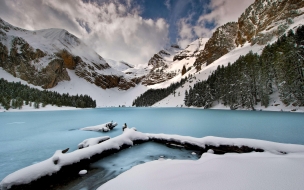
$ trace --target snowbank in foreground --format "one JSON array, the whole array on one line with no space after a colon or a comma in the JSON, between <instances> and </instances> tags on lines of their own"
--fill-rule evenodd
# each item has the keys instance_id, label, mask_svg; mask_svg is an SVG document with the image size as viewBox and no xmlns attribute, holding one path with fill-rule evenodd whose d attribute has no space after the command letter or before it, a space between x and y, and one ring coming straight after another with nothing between
<instances>
[{"instance_id":1,"label":"snowbank in foreground","mask_svg":"<svg viewBox=\"0 0 304 190\"><path fill-rule=\"evenodd\" d=\"M154 161L144 164L136 166L115 178L98 188L98 190L123 189L141 190L182 189L189 189L194 190L198 189L211 190L221 189L229 190L244 189L248 190L265 189L270 190L303 189L304 185L304 153L292 153L285 155L277 155L267 152L260 153L252 152L253 153L241 154L232 153L221 155L216 155L209 153L204 153L200 159L196 161L184 160L166 160Z\"/></svg>"},{"instance_id":2,"label":"snowbank in foreground","mask_svg":"<svg viewBox=\"0 0 304 190\"><path fill-rule=\"evenodd\" d=\"M201 188L202 182L197 182L197 179L201 180L198 176L207 175L211 171L211 174L223 172L225 174L233 171L233 167L237 168L238 174L234 180L236 180L238 176L247 171L248 167L256 168L261 166L252 172L248 171L248 177L257 177L257 181L260 179L255 172L267 172L271 171L275 175L281 171L280 177L285 177L290 180L290 173L295 174L295 180L304 170L304 146L300 145L276 143L267 141L248 139L235 139L212 137L197 138L177 135L155 134L148 134L139 132L134 129L126 128L121 135L92 146L69 153L64 154L59 150L50 158L46 160L19 170L7 176L1 181L0 186L3 190L8 189L14 185L27 184L44 176L55 174L64 166L73 164L108 150L114 149L119 150L124 145L128 145L132 146L134 141L164 140L183 144L187 143L204 148L208 145L218 146L222 145L239 146L246 146L267 151L269 153L257 154L259 153L245 154L226 154L223 156L215 156L216 159L207 159L208 165L204 166L206 160L202 159L196 162L186 161L164 161L165 165L160 165L156 161L130 170L130 174L126 173L106 184L102 189L112 188L113 189L121 188L126 189L167 189L181 187L185 189ZM277 169L274 164L270 169L265 166L271 163L283 163L280 165L278 164ZM220 181L224 175L220 175L218 179L213 174L212 181ZM138 173L140 171L144 171L147 180L141 180L142 172ZM160 185L155 184L155 179L160 180ZM299 185L296 179L293 183ZM130 180L137 182L130 184ZM236 166L239 162L243 164ZM229 163L224 160L231 160ZM183 169L188 167L188 171ZM222 190L228 188L218 188ZM211 163L215 160L215 164ZM175 173L175 165L177 169ZM174 175L178 172L178 176ZM227 163L227 168L224 167ZM247 169L242 170L242 167ZM133 187L132 185L139 185ZM249 181L245 185L249 183Z\"/></svg>"}]
</instances>

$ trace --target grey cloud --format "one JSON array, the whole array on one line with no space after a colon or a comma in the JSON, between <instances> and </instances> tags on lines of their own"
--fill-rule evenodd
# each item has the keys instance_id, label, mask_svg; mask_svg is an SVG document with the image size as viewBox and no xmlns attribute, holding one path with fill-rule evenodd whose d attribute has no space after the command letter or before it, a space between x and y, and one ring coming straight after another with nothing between
<instances>
[{"instance_id":1,"label":"grey cloud","mask_svg":"<svg viewBox=\"0 0 304 190\"><path fill-rule=\"evenodd\" d=\"M49 28L62 28L67 30L83 40L88 45L97 51L101 56L116 60L123 60L135 65L146 64L151 56L165 45L168 41L168 25L165 20L161 19L156 20L144 19L139 15L140 11L136 6L131 6L132 0L127 0L122 3L115 1L100 3L96 3L96 1L85 2L81 0L46 0L42 1L38 0L24 0L22 1L12 0L10 1L0 1L0 17L14 25L24 28L33 30Z\"/></svg>"},{"instance_id":2,"label":"grey cloud","mask_svg":"<svg viewBox=\"0 0 304 190\"><path fill-rule=\"evenodd\" d=\"M76 18L76 20L80 26L86 30L88 34L92 31L90 27L89 28L89 23L80 19Z\"/></svg>"},{"instance_id":3,"label":"grey cloud","mask_svg":"<svg viewBox=\"0 0 304 190\"><path fill-rule=\"evenodd\" d=\"M77 23L70 21L63 12L59 12L55 9L44 4L44 1L34 0L20 1L14 0L6 1L6 7L1 6L0 10L0 16L12 24L20 27L32 30L43 29L52 27L55 28L64 28L70 31L78 33L78 27ZM2 10L5 9L5 11Z\"/></svg>"}]
</instances>

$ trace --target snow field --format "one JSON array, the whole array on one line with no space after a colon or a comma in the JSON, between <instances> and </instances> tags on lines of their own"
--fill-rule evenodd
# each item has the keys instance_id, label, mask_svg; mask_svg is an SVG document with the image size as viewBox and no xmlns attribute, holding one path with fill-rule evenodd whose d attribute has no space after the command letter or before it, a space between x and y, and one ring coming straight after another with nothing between
<instances>
[{"instance_id":1,"label":"snow field","mask_svg":"<svg viewBox=\"0 0 304 190\"><path fill-rule=\"evenodd\" d=\"M229 190L243 189L250 190L262 189L275 190L283 190L288 189L299 190L303 188L304 184L303 178L304 174L304 153L293 153L286 155L277 155L267 152L261 153L251 152L253 153L242 154L230 153L222 155L215 155L211 153L204 153L200 159L196 161L184 160L168 160L154 161L136 166L99 187L98 190L125 189L130 189L137 190L144 189L148 190L161 189L186 189L197 190L201 189L212 190L220 190L224 189Z\"/></svg>"}]
</instances>

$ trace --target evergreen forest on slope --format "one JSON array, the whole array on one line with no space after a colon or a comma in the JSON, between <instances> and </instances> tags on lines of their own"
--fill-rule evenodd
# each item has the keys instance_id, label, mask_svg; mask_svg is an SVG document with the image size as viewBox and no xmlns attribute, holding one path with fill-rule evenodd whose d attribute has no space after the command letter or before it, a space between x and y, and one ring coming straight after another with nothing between
<instances>
[{"instance_id":1,"label":"evergreen forest on slope","mask_svg":"<svg viewBox=\"0 0 304 190\"><path fill-rule=\"evenodd\" d=\"M184 102L186 106L191 106L208 108L212 107L212 103L217 101L233 109L240 107L247 108L254 110L254 106L261 102L261 105L265 107L269 106L270 95L273 93L275 88L279 90L280 98L285 105L304 106L304 26L300 26L294 33L292 30L282 36L274 43L265 47L260 55L250 52L244 56L240 56L233 64L228 63L228 67L220 66L211 74L207 80L201 82L197 82L194 86L185 91L185 97ZM156 90L149 90L134 100L134 106L151 106L157 102L165 98L181 85L176 85L163 89L157 89L158 93L154 96Z\"/></svg>"},{"instance_id":2,"label":"evergreen forest on slope","mask_svg":"<svg viewBox=\"0 0 304 190\"><path fill-rule=\"evenodd\" d=\"M62 106L66 106L82 108L96 108L96 101L91 98L90 96L86 95L80 95L72 96L67 93L60 94L57 92L53 92L45 90L42 91L35 88L32 88L27 85L24 85L19 82L9 82L1 77L0 82L0 103L3 107L3 108L7 110L11 108L14 109L21 109L23 105L35 106L34 108L38 109L41 102L43 107L49 104L54 105L61 107Z\"/></svg>"}]
</instances>

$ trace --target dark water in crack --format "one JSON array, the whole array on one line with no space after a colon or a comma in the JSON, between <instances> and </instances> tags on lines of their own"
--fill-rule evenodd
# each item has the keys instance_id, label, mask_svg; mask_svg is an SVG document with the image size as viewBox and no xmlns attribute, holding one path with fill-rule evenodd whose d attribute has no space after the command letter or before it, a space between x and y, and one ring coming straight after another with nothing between
<instances>
[{"instance_id":1,"label":"dark water in crack","mask_svg":"<svg viewBox=\"0 0 304 190\"><path fill-rule=\"evenodd\" d=\"M153 142L147 142L142 144L134 146L102 159L92 164L91 165L86 175L80 177L69 184L58 189L65 190L91 190L96 189L103 184L135 166L141 164L152 161L161 161L161 159L196 160L200 157L200 153L193 154L193 151L184 149L180 147L168 146Z\"/></svg>"}]
</instances>

